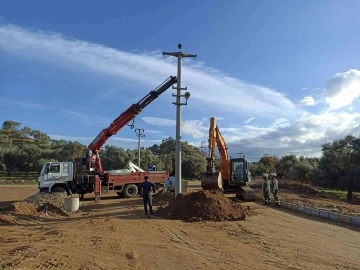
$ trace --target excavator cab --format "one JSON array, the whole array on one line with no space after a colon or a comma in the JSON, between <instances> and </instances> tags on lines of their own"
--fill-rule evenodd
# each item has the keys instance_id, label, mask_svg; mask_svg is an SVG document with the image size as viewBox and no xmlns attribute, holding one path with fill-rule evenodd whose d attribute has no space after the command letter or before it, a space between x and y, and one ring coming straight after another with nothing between
<instances>
[{"instance_id":1,"label":"excavator cab","mask_svg":"<svg viewBox=\"0 0 360 270\"><path fill-rule=\"evenodd\" d=\"M231 170L230 172L231 182L236 186L247 186L251 180L251 175L249 172L249 165L248 161L243 158L232 158L234 159L230 159L230 166Z\"/></svg>"}]
</instances>

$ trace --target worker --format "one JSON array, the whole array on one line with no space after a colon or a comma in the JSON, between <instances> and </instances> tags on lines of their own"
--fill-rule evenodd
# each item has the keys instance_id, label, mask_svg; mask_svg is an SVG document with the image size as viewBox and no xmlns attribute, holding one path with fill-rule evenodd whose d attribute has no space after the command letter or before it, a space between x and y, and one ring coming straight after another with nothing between
<instances>
[{"instance_id":1,"label":"worker","mask_svg":"<svg viewBox=\"0 0 360 270\"><path fill-rule=\"evenodd\" d=\"M263 192L264 196L264 205L266 205L270 204L270 195L269 197L270 189L270 181L268 177L268 174L263 174L263 177L264 181L262 187Z\"/></svg>"},{"instance_id":2,"label":"worker","mask_svg":"<svg viewBox=\"0 0 360 270\"><path fill-rule=\"evenodd\" d=\"M277 176L276 173L271 173L270 175L272 182L272 191L275 203L278 206L280 206L280 202L278 194L279 192L278 181L276 177Z\"/></svg>"},{"instance_id":3,"label":"worker","mask_svg":"<svg viewBox=\"0 0 360 270\"><path fill-rule=\"evenodd\" d=\"M144 182L141 183L138 187L141 192L142 189L142 192L144 207L145 214L148 215L148 208L147 206L149 205L150 214L152 215L153 214L152 207L152 193L155 192L156 185L149 181L148 176L145 176L144 178Z\"/></svg>"}]
</instances>

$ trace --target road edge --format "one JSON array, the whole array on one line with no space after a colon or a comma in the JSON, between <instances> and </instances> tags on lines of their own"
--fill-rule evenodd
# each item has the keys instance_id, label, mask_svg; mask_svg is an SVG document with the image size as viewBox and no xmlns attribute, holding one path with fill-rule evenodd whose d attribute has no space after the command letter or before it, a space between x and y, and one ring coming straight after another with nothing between
<instances>
[{"instance_id":1,"label":"road edge","mask_svg":"<svg viewBox=\"0 0 360 270\"><path fill-rule=\"evenodd\" d=\"M315 216L331 220L336 222L354 225L360 227L360 217L351 216L324 210L321 209L308 207L292 203L285 201L281 201L281 207L313 216ZM263 196L256 194L256 198L259 199L263 199Z\"/></svg>"}]
</instances>

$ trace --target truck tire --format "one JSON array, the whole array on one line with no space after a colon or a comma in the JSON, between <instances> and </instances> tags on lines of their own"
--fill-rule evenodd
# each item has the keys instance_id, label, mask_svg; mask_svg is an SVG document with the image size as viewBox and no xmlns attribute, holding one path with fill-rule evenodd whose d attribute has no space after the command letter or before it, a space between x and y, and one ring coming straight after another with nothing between
<instances>
[{"instance_id":1,"label":"truck tire","mask_svg":"<svg viewBox=\"0 0 360 270\"><path fill-rule=\"evenodd\" d=\"M125 186L122 192L125 198L132 198L136 197L138 193L138 189L136 185L132 184L130 184Z\"/></svg>"},{"instance_id":2,"label":"truck tire","mask_svg":"<svg viewBox=\"0 0 360 270\"><path fill-rule=\"evenodd\" d=\"M67 194L67 192L65 188L61 187L54 187L56 188L52 188L51 191L53 193L60 193Z\"/></svg>"}]
</instances>

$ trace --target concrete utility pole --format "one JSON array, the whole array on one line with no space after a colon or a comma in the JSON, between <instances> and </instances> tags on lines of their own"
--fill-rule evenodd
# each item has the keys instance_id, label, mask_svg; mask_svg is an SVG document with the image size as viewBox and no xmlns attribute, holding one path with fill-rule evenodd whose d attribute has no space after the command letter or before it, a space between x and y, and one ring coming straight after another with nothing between
<instances>
[{"instance_id":1,"label":"concrete utility pole","mask_svg":"<svg viewBox=\"0 0 360 270\"><path fill-rule=\"evenodd\" d=\"M144 129L136 128L135 131L136 135L138 138L138 145L137 143L138 151L138 167L140 167L140 146L141 146L140 142L141 138L140 140L141 137L145 137L144 133Z\"/></svg>"},{"instance_id":2,"label":"concrete utility pole","mask_svg":"<svg viewBox=\"0 0 360 270\"><path fill-rule=\"evenodd\" d=\"M243 153L237 153L241 159L242 156L241 155L245 154Z\"/></svg>"},{"instance_id":3,"label":"concrete utility pole","mask_svg":"<svg viewBox=\"0 0 360 270\"><path fill-rule=\"evenodd\" d=\"M182 47L182 44L178 44L179 52L161 52L165 58L165 55L176 57L178 58L177 87L172 87L173 89L177 89L177 94L173 94L174 97L176 97L176 102L172 103L177 106L176 115L176 144L175 167L175 196L181 193L181 176L182 178L181 169L181 122L182 124L181 107L183 105L187 105L187 101L190 97L190 93L186 91L184 95L181 94L181 90L187 90L187 87L183 88L181 86L181 76L182 62L182 58L195 58L198 56L193 54L188 54L181 51ZM182 104L182 97L185 97L186 102Z\"/></svg>"}]
</instances>

